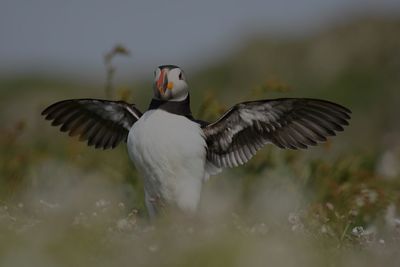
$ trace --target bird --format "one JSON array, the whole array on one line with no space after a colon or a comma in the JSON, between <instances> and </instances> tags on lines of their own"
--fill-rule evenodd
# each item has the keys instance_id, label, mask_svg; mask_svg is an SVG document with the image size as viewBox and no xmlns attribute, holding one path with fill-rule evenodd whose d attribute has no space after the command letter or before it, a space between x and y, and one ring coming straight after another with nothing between
<instances>
[{"instance_id":1,"label":"bird","mask_svg":"<svg viewBox=\"0 0 400 267\"><path fill-rule=\"evenodd\" d=\"M234 105L214 122L208 122L194 118L191 111L189 86L184 71L176 65L161 65L154 70L153 95L147 110L143 113L133 104L122 101L115 101L100 99L72 99L59 101L45 108L42 113L46 120L50 120L53 126L60 126L61 132L68 132L69 136L79 136L79 141L87 141L87 145L105 149L113 149L122 143L126 144L129 156L143 180L145 205L150 218L155 218L163 211L169 208L176 208L186 214L194 214L198 208L203 184L209 177L218 174L224 169L236 167L247 163L257 152L269 143L283 149L306 149L326 141L330 137L343 130L349 123L351 112L348 108L327 100L308 98L285 98L267 99L242 102Z\"/></svg>"}]
</instances>

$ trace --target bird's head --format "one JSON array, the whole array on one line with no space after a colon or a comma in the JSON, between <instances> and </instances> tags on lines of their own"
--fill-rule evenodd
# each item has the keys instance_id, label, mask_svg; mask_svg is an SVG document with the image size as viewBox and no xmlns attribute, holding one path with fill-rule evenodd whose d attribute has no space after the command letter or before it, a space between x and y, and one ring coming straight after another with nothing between
<instances>
[{"instance_id":1,"label":"bird's head","mask_svg":"<svg viewBox=\"0 0 400 267\"><path fill-rule=\"evenodd\" d=\"M189 92L188 87L185 76L182 70L178 66L170 65L164 65L156 68L154 72L154 82L153 86L154 90L154 98L156 99L168 101L179 101L184 100L187 96Z\"/></svg>"}]
</instances>

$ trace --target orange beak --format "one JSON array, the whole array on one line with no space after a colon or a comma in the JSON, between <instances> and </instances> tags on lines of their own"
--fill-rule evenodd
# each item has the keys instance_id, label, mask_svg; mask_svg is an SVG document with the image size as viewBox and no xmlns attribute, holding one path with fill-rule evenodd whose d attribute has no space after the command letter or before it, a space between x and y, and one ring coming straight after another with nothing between
<instances>
[{"instance_id":1,"label":"orange beak","mask_svg":"<svg viewBox=\"0 0 400 267\"><path fill-rule=\"evenodd\" d=\"M161 72L159 78L156 83L156 86L162 96L165 92L167 87L168 80L167 82L166 73L166 71L165 70L161 70Z\"/></svg>"}]
</instances>

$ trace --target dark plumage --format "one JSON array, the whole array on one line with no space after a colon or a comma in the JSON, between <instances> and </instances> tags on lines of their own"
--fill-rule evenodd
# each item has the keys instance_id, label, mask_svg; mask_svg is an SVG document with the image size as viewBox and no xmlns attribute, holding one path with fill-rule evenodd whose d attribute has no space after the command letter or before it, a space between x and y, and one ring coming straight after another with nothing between
<instances>
[{"instance_id":1,"label":"dark plumage","mask_svg":"<svg viewBox=\"0 0 400 267\"><path fill-rule=\"evenodd\" d=\"M190 111L190 103L188 98L181 102L166 102L165 106L159 104L160 108L168 110L169 104L173 103L171 112L175 113L180 110L185 111L182 115L199 123L202 127L205 135L207 146L207 159L217 167L221 168L238 166L245 163L254 156L256 152L267 143L272 143L281 148L298 149L305 149L327 140L327 136L334 136L335 132L343 131L343 126L347 126L351 111L343 106L324 100L300 98L282 98L280 99L262 100L245 102L235 105L218 120L211 124L203 121L194 119ZM95 99L72 99L58 102L43 110L42 115L46 115L46 120L52 120L52 126L61 126L60 131L67 132L72 136L79 135L81 141L87 140L88 145L103 149L114 148L122 141L126 142L127 135L132 125L143 115L134 105L121 101L110 101ZM149 110L155 108L150 106Z\"/></svg>"},{"instance_id":2,"label":"dark plumage","mask_svg":"<svg viewBox=\"0 0 400 267\"><path fill-rule=\"evenodd\" d=\"M69 136L74 136L79 135L81 141L87 140L87 144L96 148L104 148L102 149L114 148L122 141L126 142L128 133L132 125L141 117L142 113L131 104L121 101L111 101L95 99L72 99L58 102L46 108L42 113L47 120L52 120L52 125L57 126L61 125L60 131L65 132L69 132Z\"/></svg>"},{"instance_id":3,"label":"dark plumage","mask_svg":"<svg viewBox=\"0 0 400 267\"><path fill-rule=\"evenodd\" d=\"M245 102L236 105L229 110L217 122L204 126L203 129L207 144L207 159L217 167L221 168L238 166L245 163L254 156L256 152L260 149L267 143L272 143L281 148L300 149L305 149L309 146L313 146L320 142L326 141L326 137L335 135L335 131L343 131L343 126L347 126L351 111L340 105L325 100L298 98L281 98L283 99L264 100Z\"/></svg>"}]
</instances>

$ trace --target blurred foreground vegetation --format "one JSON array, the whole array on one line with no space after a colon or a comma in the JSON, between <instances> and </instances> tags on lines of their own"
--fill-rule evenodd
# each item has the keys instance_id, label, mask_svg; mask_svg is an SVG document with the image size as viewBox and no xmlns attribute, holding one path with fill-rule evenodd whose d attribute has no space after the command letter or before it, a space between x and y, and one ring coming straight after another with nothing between
<instances>
[{"instance_id":1,"label":"blurred foreground vegetation","mask_svg":"<svg viewBox=\"0 0 400 267\"><path fill-rule=\"evenodd\" d=\"M398 266L400 262L400 138L399 104L400 97L400 20L365 19L341 25L302 39L260 38L249 42L225 60L206 67L196 73L187 73L192 92L192 110L203 119L212 121L231 105L244 100L290 96L322 98L341 103L354 111L350 127L326 144L306 151L286 151L270 146L263 150L246 166L226 171L206 183L198 217L188 220L167 217L153 226L148 223L143 205L141 182L130 162L123 146L111 151L97 151L49 126L40 116L41 110L50 103L67 98L93 97L104 98L104 90L93 85L52 77L3 77L0 81L0 147L0 266L197 266ZM152 93L150 81L120 85L116 82L116 96L136 103L142 109L146 108Z\"/></svg>"}]
</instances>

